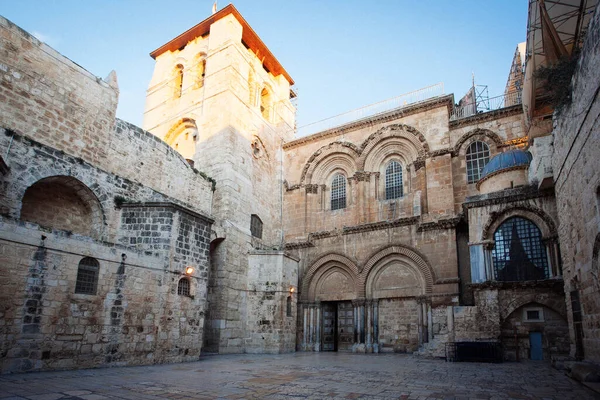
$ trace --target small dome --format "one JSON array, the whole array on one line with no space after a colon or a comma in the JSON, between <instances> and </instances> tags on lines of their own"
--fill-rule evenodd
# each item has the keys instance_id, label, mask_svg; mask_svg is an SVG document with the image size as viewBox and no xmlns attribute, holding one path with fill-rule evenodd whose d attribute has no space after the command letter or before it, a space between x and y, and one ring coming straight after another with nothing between
<instances>
[{"instance_id":1,"label":"small dome","mask_svg":"<svg viewBox=\"0 0 600 400\"><path fill-rule=\"evenodd\" d=\"M481 173L480 181L484 179L490 175L503 170L519 166L527 166L530 164L532 157L531 153L521 150L512 150L498 154L491 159L490 159L483 169Z\"/></svg>"}]
</instances>

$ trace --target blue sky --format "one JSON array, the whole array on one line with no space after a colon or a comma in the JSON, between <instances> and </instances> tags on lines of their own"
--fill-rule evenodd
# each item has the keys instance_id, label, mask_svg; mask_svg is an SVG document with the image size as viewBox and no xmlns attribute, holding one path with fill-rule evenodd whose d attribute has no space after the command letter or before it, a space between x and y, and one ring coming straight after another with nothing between
<instances>
[{"instance_id":1,"label":"blue sky","mask_svg":"<svg viewBox=\"0 0 600 400\"><path fill-rule=\"evenodd\" d=\"M475 74L476 84L488 85L490 96L502 95L517 42L525 41L527 10L527 0L420 0L341 1L327 0L278 1L274 0L239 0L233 3L294 79L299 96L297 117L299 126L443 81L446 93L454 93L457 101L471 86L471 73ZM213 0L144 1L96 0L3 0L0 14L36 36L97 76L106 77L111 70L116 70L121 91L117 116L139 126L142 122L146 89L152 74L154 60L147 54L210 15ZM226 6L229 2L219 1L218 8Z\"/></svg>"}]
</instances>

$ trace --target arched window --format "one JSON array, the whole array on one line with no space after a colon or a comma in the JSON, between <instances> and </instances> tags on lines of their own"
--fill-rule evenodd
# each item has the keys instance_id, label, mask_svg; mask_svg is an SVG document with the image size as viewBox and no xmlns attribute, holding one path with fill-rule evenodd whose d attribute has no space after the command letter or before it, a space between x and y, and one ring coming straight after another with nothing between
<instances>
[{"instance_id":1,"label":"arched window","mask_svg":"<svg viewBox=\"0 0 600 400\"><path fill-rule=\"evenodd\" d=\"M183 65L179 64L175 67L174 76L174 97L176 98L180 98L182 94L183 86L183 72L184 68Z\"/></svg>"},{"instance_id":2,"label":"arched window","mask_svg":"<svg viewBox=\"0 0 600 400\"><path fill-rule=\"evenodd\" d=\"M251 217L251 228L250 226L252 236L258 238L262 238L263 224L262 220L255 214L252 214Z\"/></svg>"},{"instance_id":3,"label":"arched window","mask_svg":"<svg viewBox=\"0 0 600 400\"><path fill-rule=\"evenodd\" d=\"M200 53L196 58L196 69L195 84L195 88L199 88L203 87L204 83L205 75L206 71L206 57L204 53Z\"/></svg>"},{"instance_id":4,"label":"arched window","mask_svg":"<svg viewBox=\"0 0 600 400\"><path fill-rule=\"evenodd\" d=\"M260 103L260 110L262 115L264 119L269 120L271 115L271 95L269 91L265 88L263 88L261 92Z\"/></svg>"},{"instance_id":5,"label":"arched window","mask_svg":"<svg viewBox=\"0 0 600 400\"><path fill-rule=\"evenodd\" d=\"M548 261L540 230L534 223L527 219L520 217L512 217L503 222L494 233L495 246L492 251L492 258L494 267L495 279L501 281L518 281L547 279L549 275Z\"/></svg>"},{"instance_id":6,"label":"arched window","mask_svg":"<svg viewBox=\"0 0 600 400\"><path fill-rule=\"evenodd\" d=\"M396 161L391 161L386 168L385 175L385 196L386 200L399 198L403 196L403 184L402 167L400 163Z\"/></svg>"},{"instance_id":7,"label":"arched window","mask_svg":"<svg viewBox=\"0 0 600 400\"><path fill-rule=\"evenodd\" d=\"M97 287L99 273L99 264L96 259L89 257L85 257L79 262L75 289L75 293L96 295Z\"/></svg>"},{"instance_id":8,"label":"arched window","mask_svg":"<svg viewBox=\"0 0 600 400\"><path fill-rule=\"evenodd\" d=\"M335 210L342 209L346 208L346 178L341 174L336 174L333 178L331 188L331 210Z\"/></svg>"},{"instance_id":9,"label":"arched window","mask_svg":"<svg viewBox=\"0 0 600 400\"><path fill-rule=\"evenodd\" d=\"M488 163L490 155L488 144L480 141L475 141L469 145L466 154L467 178L467 184L476 183L480 179L482 168Z\"/></svg>"},{"instance_id":10,"label":"arched window","mask_svg":"<svg viewBox=\"0 0 600 400\"><path fill-rule=\"evenodd\" d=\"M190 296L190 282L188 278L184 277L179 280L177 290L177 294L183 296Z\"/></svg>"}]
</instances>

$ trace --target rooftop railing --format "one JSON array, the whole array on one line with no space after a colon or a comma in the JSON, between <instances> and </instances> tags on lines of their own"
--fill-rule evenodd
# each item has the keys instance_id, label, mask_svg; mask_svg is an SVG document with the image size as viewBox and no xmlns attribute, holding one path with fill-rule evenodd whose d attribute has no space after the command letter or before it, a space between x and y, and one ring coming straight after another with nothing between
<instances>
[{"instance_id":1,"label":"rooftop railing","mask_svg":"<svg viewBox=\"0 0 600 400\"><path fill-rule=\"evenodd\" d=\"M484 98L472 103L463 104L458 106L455 106L451 114L450 119L452 121L469 117L474 115L492 111L520 104L522 103L521 91L518 92L510 92L503 95L490 98Z\"/></svg>"},{"instance_id":2,"label":"rooftop railing","mask_svg":"<svg viewBox=\"0 0 600 400\"><path fill-rule=\"evenodd\" d=\"M439 83L392 98L353 110L309 124L299 127L296 133L297 138L328 130L334 128L350 123L373 117L393 110L401 108L433 98L444 95L444 87L443 83Z\"/></svg>"}]
</instances>

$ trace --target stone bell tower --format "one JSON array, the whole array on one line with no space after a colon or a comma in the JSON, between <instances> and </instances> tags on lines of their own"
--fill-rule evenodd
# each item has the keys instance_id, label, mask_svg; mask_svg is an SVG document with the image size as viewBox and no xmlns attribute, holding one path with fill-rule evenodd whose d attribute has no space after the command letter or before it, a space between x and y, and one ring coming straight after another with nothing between
<instances>
[{"instance_id":1,"label":"stone bell tower","mask_svg":"<svg viewBox=\"0 0 600 400\"><path fill-rule=\"evenodd\" d=\"M282 217L283 207L282 144L293 137L295 110L291 102L293 80L233 5L224 8L149 54L157 61L147 94L143 127L180 152L183 162L216 180L212 209L215 222L210 252L211 268L209 279L208 311L205 317L204 350L214 352L276 352L293 351L295 344L296 298L289 290L297 286L297 261L283 253Z\"/></svg>"}]
</instances>

